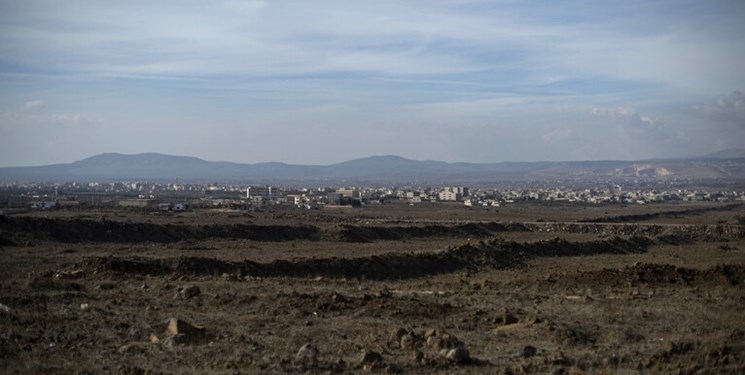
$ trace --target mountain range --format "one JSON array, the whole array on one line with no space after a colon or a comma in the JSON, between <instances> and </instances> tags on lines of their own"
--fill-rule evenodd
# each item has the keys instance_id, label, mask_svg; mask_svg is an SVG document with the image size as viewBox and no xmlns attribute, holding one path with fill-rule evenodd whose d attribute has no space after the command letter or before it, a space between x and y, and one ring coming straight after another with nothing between
<instances>
[{"instance_id":1,"label":"mountain range","mask_svg":"<svg viewBox=\"0 0 745 375\"><path fill-rule=\"evenodd\" d=\"M104 153L71 163L29 167L10 167L0 168L0 182L38 181L194 181L226 181L256 183L323 183L410 183L451 184L471 182L544 180L551 179L644 178L667 179L720 179L738 181L745 180L745 150L727 150L719 153L694 158L662 159L635 161L606 160L600 161L524 162L477 163L410 160L397 156L373 156L330 165L295 165L276 162L249 164L218 161L207 161L193 157L146 153L131 155L112 153Z\"/></svg>"}]
</instances>

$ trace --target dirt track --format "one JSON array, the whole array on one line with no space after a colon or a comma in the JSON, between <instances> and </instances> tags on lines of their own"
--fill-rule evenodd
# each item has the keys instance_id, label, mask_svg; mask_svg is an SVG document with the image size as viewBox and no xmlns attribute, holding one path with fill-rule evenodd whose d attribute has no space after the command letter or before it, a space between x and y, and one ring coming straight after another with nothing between
<instances>
[{"instance_id":1,"label":"dirt track","mask_svg":"<svg viewBox=\"0 0 745 375\"><path fill-rule=\"evenodd\" d=\"M451 222L422 219L423 224L366 219L382 217L377 211L362 210L357 213L368 224L330 214L308 222L304 213L268 212L247 222L241 218L201 224L160 221L154 224L132 215L131 222L82 218L0 217L0 259L6 271L0 278L0 367L11 373L345 373L350 372L415 373L745 373L745 284L745 239L738 209L701 211L717 220L680 224L660 222L662 215L654 216L654 223L603 223L504 221ZM167 318L179 318L186 322L168 328ZM541 216L560 216L538 206ZM622 209L607 216L626 216Z\"/></svg>"}]
</instances>

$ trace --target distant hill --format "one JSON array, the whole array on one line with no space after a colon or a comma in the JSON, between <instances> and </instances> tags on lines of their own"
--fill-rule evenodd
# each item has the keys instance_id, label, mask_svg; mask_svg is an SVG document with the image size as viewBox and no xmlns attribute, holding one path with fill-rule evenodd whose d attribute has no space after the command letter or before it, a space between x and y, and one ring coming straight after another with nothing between
<instances>
[{"instance_id":1,"label":"distant hill","mask_svg":"<svg viewBox=\"0 0 745 375\"><path fill-rule=\"evenodd\" d=\"M505 162L499 163L451 163L431 160L423 161L407 159L397 156L373 156L325 166L311 165L294 165L276 162L251 164L206 161L199 158L148 153L132 155L105 153L71 163L32 167L14 167L0 168L0 181L124 181L128 180L151 181L228 181L258 183L274 183L307 182L388 184L405 183L452 184L479 181L565 179L630 178L654 178L659 179L680 178L745 180L745 158L743 150L729 150L699 158L626 161Z\"/></svg>"},{"instance_id":2,"label":"distant hill","mask_svg":"<svg viewBox=\"0 0 745 375\"><path fill-rule=\"evenodd\" d=\"M730 159L739 158L745 158L745 148L731 148L702 156L702 158Z\"/></svg>"}]
</instances>

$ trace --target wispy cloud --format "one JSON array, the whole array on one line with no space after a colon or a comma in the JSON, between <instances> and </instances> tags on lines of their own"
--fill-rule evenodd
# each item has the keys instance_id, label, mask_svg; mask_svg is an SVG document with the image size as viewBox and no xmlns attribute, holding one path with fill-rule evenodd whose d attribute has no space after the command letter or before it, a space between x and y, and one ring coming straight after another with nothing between
<instances>
[{"instance_id":1,"label":"wispy cloud","mask_svg":"<svg viewBox=\"0 0 745 375\"><path fill-rule=\"evenodd\" d=\"M197 2L132 0L113 2L67 1L63 7L53 0L0 1L0 111L13 114L14 138L34 139L41 132L39 124L65 124L104 132L100 123L116 124L123 129L116 139L102 135L108 147L123 151L135 148L125 129L146 129L158 134L176 134L193 140L188 147L174 138L165 148L214 159L303 161L332 162L362 155L363 147L349 147L344 155L334 152L334 136L365 140L365 153L377 150L437 160L439 148L454 161L475 158L483 161L553 158L631 157L648 149L667 155L687 153L691 147L714 148L739 136L731 124L743 124L740 91L703 103L717 94L745 88L744 2L727 0L705 3L696 0L628 1L624 2L548 1L526 2L479 0L457 1L294 1L220 0L204 4ZM241 157L241 145L215 146L204 142L206 125L213 134L261 134L266 149ZM379 129L407 135L406 141L393 141L377 134ZM72 144L85 138L73 131L57 134ZM588 137L602 137L612 130L615 142L590 142ZM299 155L287 156L285 143L292 142ZM6 150L16 140L6 135L0 142ZM301 141L288 141L287 133L300 134ZM15 150L33 156L32 146ZM724 126L705 126L710 121Z\"/></svg>"},{"instance_id":2,"label":"wispy cloud","mask_svg":"<svg viewBox=\"0 0 745 375\"><path fill-rule=\"evenodd\" d=\"M647 115L640 114L635 108L631 107L610 108L598 107L594 107L590 112L597 117L614 120L619 120L629 125L639 128L644 128L652 130L657 129L664 125L662 121L654 119Z\"/></svg>"},{"instance_id":3,"label":"wispy cloud","mask_svg":"<svg viewBox=\"0 0 745 375\"><path fill-rule=\"evenodd\" d=\"M27 111L33 110L38 108L42 108L45 106L45 102L42 100L32 100L25 102L23 106L22 105L22 110Z\"/></svg>"},{"instance_id":4,"label":"wispy cloud","mask_svg":"<svg viewBox=\"0 0 745 375\"><path fill-rule=\"evenodd\" d=\"M170 4L166 2L72 3L65 7L53 7L54 12L39 12L47 1L30 1L4 5L6 15L2 18L3 48L16 63L45 70L110 74L165 75L206 75L239 74L255 76L347 72L362 72L386 75L412 75L473 72L518 68L525 81L587 73L620 79L654 80L685 85L695 78L708 79L718 74L710 65L729 66L725 57L744 52L737 40L726 40L715 31L706 33L685 25L683 15L662 17L662 12L669 12L667 4L645 5L647 12L630 14L624 7L564 5L543 4L530 7L498 2L429 2L422 4L381 1L374 4L327 1L309 3L297 2L226 1L209 7ZM684 36L689 33L712 43L693 42ZM710 60L698 61L702 51ZM731 15L719 22L726 25ZM698 53L687 55L694 48ZM742 7L730 5L735 11Z\"/></svg>"},{"instance_id":5,"label":"wispy cloud","mask_svg":"<svg viewBox=\"0 0 745 375\"><path fill-rule=\"evenodd\" d=\"M693 109L699 114L705 117L721 121L729 122L745 128L745 95L740 91L735 91L730 94L717 96L713 101L702 105L694 106Z\"/></svg>"}]
</instances>

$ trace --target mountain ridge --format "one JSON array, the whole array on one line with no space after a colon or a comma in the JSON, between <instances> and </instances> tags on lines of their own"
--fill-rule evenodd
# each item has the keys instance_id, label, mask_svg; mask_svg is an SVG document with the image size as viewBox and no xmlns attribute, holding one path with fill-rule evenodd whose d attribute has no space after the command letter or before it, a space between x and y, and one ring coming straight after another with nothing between
<instances>
[{"instance_id":1,"label":"mountain ridge","mask_svg":"<svg viewBox=\"0 0 745 375\"><path fill-rule=\"evenodd\" d=\"M657 178L710 178L745 179L745 157L738 156L741 150L727 150L697 158L655 159L631 161L614 160L559 161L476 163L410 159L394 155L380 155L354 159L328 165L309 165L268 162L247 164L224 161L209 161L195 157L171 155L152 152L136 154L102 153L70 163L28 167L0 167L0 181L94 181L121 180L250 181L275 183L293 181L333 181L379 183L421 182L434 181L445 183L454 183L478 179L495 180L505 179L530 180L569 178L634 177Z\"/></svg>"}]
</instances>

